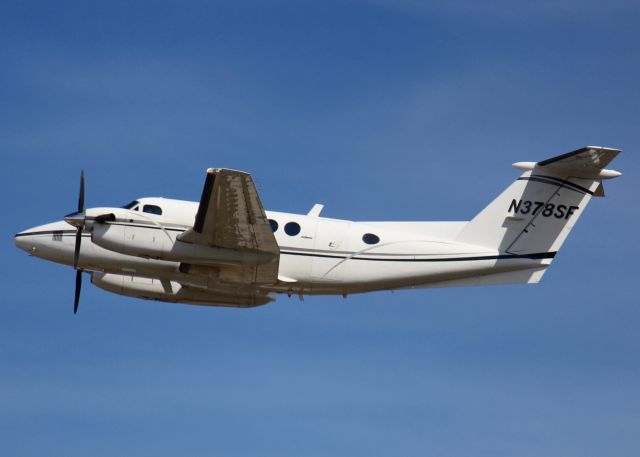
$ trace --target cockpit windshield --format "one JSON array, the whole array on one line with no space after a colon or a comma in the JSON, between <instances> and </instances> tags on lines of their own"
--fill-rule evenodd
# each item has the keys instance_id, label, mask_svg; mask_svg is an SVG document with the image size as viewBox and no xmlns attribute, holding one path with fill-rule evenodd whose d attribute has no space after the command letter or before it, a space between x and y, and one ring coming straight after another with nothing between
<instances>
[{"instance_id":1,"label":"cockpit windshield","mask_svg":"<svg viewBox=\"0 0 640 457\"><path fill-rule=\"evenodd\" d=\"M131 209L135 207L135 206L139 204L140 203L136 200L134 200L126 205L122 206L122 208L127 209Z\"/></svg>"}]
</instances>

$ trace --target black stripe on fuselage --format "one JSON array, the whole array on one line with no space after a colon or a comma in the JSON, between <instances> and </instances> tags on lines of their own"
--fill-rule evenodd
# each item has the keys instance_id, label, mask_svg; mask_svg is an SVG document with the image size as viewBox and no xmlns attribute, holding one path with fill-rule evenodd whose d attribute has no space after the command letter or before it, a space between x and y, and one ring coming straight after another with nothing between
<instances>
[{"instance_id":1,"label":"black stripe on fuselage","mask_svg":"<svg viewBox=\"0 0 640 457\"><path fill-rule=\"evenodd\" d=\"M59 235L63 237L76 237L76 231L62 231L62 233L59 231L36 231L34 232L22 232L14 235L15 239L16 238L27 236L55 235ZM91 238L91 234L83 231L82 236L84 238Z\"/></svg>"},{"instance_id":2,"label":"black stripe on fuselage","mask_svg":"<svg viewBox=\"0 0 640 457\"><path fill-rule=\"evenodd\" d=\"M340 256L336 255L320 254L312 252L303 252L281 251L281 254L290 255L341 259L375 261L402 262L437 262L460 261L494 260L511 259L530 259L534 260L539 259L554 258L557 252L551 252L524 254L502 254L483 256L451 257L439 258L380 258L356 256ZM412 254L403 254L406 256Z\"/></svg>"},{"instance_id":3,"label":"black stripe on fuselage","mask_svg":"<svg viewBox=\"0 0 640 457\"><path fill-rule=\"evenodd\" d=\"M521 177L517 180L523 180L539 182L562 187L571 190L585 194L593 195L594 193L588 189L584 187L578 185L570 181L554 177L549 176L537 175L533 175L529 177Z\"/></svg>"},{"instance_id":4,"label":"black stripe on fuselage","mask_svg":"<svg viewBox=\"0 0 640 457\"><path fill-rule=\"evenodd\" d=\"M132 227L146 228L151 229L158 230L177 231L183 233L187 228L177 228L147 224L137 223L119 222L115 222L107 222L107 224L114 225L118 225Z\"/></svg>"},{"instance_id":5,"label":"black stripe on fuselage","mask_svg":"<svg viewBox=\"0 0 640 457\"><path fill-rule=\"evenodd\" d=\"M53 231L42 231L26 232L22 232L15 235L16 239L18 237L26 236L43 235L49 235L58 234L62 235L71 234L75 236L76 232L76 230L57 230Z\"/></svg>"},{"instance_id":6,"label":"black stripe on fuselage","mask_svg":"<svg viewBox=\"0 0 640 457\"><path fill-rule=\"evenodd\" d=\"M176 231L181 233L185 231L185 228L174 228L170 227L147 224L134 223L116 222L108 222L105 224L115 225L119 225L123 226L144 228L158 230ZM50 235L54 232L63 234L70 233L74 234L77 232L74 230L57 230L53 231L45 231L23 232L19 233L15 235L17 237L31 235Z\"/></svg>"},{"instance_id":7,"label":"black stripe on fuselage","mask_svg":"<svg viewBox=\"0 0 640 457\"><path fill-rule=\"evenodd\" d=\"M532 260L545 259L551 259L555 257L556 252L548 252L524 254L502 254L479 256L451 257L431 258L406 258L415 254L391 254L389 255L403 256L403 258L393 258L389 257L383 258L379 258L367 256L349 255L335 255L322 253L323 251L310 250L305 252L299 251L292 251L284 249L279 252L282 254L287 255L326 258L343 259L367 261L408 262L448 262L471 261L493 260L516 259L528 259ZM57 230L55 231L47 231L25 232L14 235L17 237L33 235L51 235L58 234L62 231ZM62 230L63 236L75 236L75 230ZM83 237L90 237L90 234L83 234ZM142 226L146 228L155 228L157 227Z\"/></svg>"}]
</instances>

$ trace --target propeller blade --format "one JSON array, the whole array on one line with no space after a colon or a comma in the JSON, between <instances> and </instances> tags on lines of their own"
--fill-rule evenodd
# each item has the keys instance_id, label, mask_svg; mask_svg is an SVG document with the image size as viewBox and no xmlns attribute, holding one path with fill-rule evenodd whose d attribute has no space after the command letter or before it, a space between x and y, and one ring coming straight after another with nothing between
<instances>
[{"instance_id":1,"label":"propeller blade","mask_svg":"<svg viewBox=\"0 0 640 457\"><path fill-rule=\"evenodd\" d=\"M84 213L84 196L85 190L84 175L84 171L81 169L79 194L78 203L78 211L76 216L80 215L83 219L81 221L77 220L72 221L77 222L81 225L71 224L77 226L75 241L74 257L73 262L74 269L76 270L75 292L74 301L74 314L77 313L79 303L82 280L82 271L78 269L79 259L82 237L82 230L84 226L84 214L77 214L80 213ZM72 216L68 219L72 220Z\"/></svg>"},{"instance_id":2,"label":"propeller blade","mask_svg":"<svg viewBox=\"0 0 640 457\"><path fill-rule=\"evenodd\" d=\"M74 304L74 314L76 314L78 309L80 294L82 282L82 272L79 270L77 270L76 273L75 291Z\"/></svg>"},{"instance_id":3,"label":"propeller blade","mask_svg":"<svg viewBox=\"0 0 640 457\"><path fill-rule=\"evenodd\" d=\"M82 228L78 227L76 231L75 243L74 258L74 269L78 270L79 257L81 244L82 232Z\"/></svg>"},{"instance_id":4,"label":"propeller blade","mask_svg":"<svg viewBox=\"0 0 640 457\"><path fill-rule=\"evenodd\" d=\"M84 210L84 192L85 188L84 181L84 172L85 171L81 170L80 183L80 187L78 203L78 212L83 212Z\"/></svg>"}]
</instances>

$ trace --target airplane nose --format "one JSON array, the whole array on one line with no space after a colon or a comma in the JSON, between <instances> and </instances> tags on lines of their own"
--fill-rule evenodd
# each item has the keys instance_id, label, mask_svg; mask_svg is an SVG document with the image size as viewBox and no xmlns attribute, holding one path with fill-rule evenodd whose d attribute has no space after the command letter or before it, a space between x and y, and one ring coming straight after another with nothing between
<instances>
[{"instance_id":1,"label":"airplane nose","mask_svg":"<svg viewBox=\"0 0 640 457\"><path fill-rule=\"evenodd\" d=\"M36 248L35 247L29 230L28 230L15 234L14 241L15 245L19 248L30 254L34 253Z\"/></svg>"}]
</instances>

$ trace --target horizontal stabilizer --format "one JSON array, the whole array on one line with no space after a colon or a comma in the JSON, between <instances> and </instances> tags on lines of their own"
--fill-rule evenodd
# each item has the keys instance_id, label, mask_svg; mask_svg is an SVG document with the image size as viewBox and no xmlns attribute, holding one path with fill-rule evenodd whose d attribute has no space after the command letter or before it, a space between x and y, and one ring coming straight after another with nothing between
<instances>
[{"instance_id":1,"label":"horizontal stabilizer","mask_svg":"<svg viewBox=\"0 0 640 457\"><path fill-rule=\"evenodd\" d=\"M621 176L620 172L613 170L608 170L604 168L622 151L618 149L595 146L588 146L576 150L538 162L520 162L513 164L514 167L524 170L533 170L579 178L590 179L609 179Z\"/></svg>"}]
</instances>

